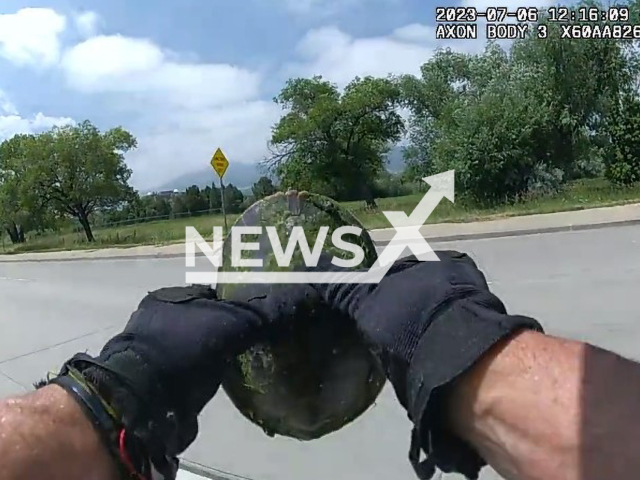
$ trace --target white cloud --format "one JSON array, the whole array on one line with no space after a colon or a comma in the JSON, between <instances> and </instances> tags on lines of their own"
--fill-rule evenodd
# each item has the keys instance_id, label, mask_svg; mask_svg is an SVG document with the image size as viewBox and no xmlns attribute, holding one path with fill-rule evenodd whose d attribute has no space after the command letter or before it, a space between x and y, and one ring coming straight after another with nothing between
<instances>
[{"instance_id":1,"label":"white cloud","mask_svg":"<svg viewBox=\"0 0 640 480\"><path fill-rule=\"evenodd\" d=\"M88 38L96 35L99 29L100 24L101 20L99 16L96 12L90 11L83 11L85 12L76 13L73 18L75 26L78 31L83 37Z\"/></svg>"},{"instance_id":2,"label":"white cloud","mask_svg":"<svg viewBox=\"0 0 640 480\"><path fill-rule=\"evenodd\" d=\"M65 53L62 62L62 67L70 86L87 93L107 93L134 94L139 98L159 102L169 102L178 107L198 108L242 101L256 96L260 85L260 76L255 72L225 64L211 64L188 62L180 62L173 59L174 55L164 51L150 40L113 35L94 37L74 46Z\"/></svg>"},{"instance_id":3,"label":"white cloud","mask_svg":"<svg viewBox=\"0 0 640 480\"><path fill-rule=\"evenodd\" d=\"M343 13L356 7L366 6L371 7L377 4L395 5L401 2L401 0L279 0L279 3L289 12L297 16L311 18L315 20L328 18Z\"/></svg>"},{"instance_id":4,"label":"white cloud","mask_svg":"<svg viewBox=\"0 0 640 480\"><path fill-rule=\"evenodd\" d=\"M364 0L284 0L284 6L292 13L299 15L320 15L324 17L330 16L361 3Z\"/></svg>"},{"instance_id":5,"label":"white cloud","mask_svg":"<svg viewBox=\"0 0 640 480\"><path fill-rule=\"evenodd\" d=\"M271 127L278 117L279 111L276 104L260 99L261 73L231 65L198 62L196 58L167 51L148 39L112 35L92 37L68 49L63 56L61 67L69 86L85 94L107 95L114 110L125 110L131 120L124 125L138 137L139 148L126 157L134 172L132 182L136 187L145 188L155 187L179 175L207 166L213 151L221 146L232 161L255 162L264 156Z\"/></svg>"},{"instance_id":6,"label":"white cloud","mask_svg":"<svg viewBox=\"0 0 640 480\"><path fill-rule=\"evenodd\" d=\"M59 36L66 28L66 17L49 8L24 8L13 14L0 14L0 56L18 65L43 66L55 65L58 61L61 47Z\"/></svg>"},{"instance_id":7,"label":"white cloud","mask_svg":"<svg viewBox=\"0 0 640 480\"><path fill-rule=\"evenodd\" d=\"M566 2L559 2L556 0L508 0L510 1L503 4L508 8L510 12L521 7L534 7L541 8L557 4L558 3L568 3ZM502 4L497 3L493 0L462 0L462 6L467 7L473 7L479 11L484 11L489 7L495 7Z\"/></svg>"},{"instance_id":8,"label":"white cloud","mask_svg":"<svg viewBox=\"0 0 640 480\"><path fill-rule=\"evenodd\" d=\"M389 74L419 74L421 65L429 60L437 47L449 47L455 50L465 52L477 52L484 48L484 40L459 40L444 42L435 39L435 28L418 24L411 24L391 32L388 36L364 38L354 38L335 27L327 27L311 30L299 43L296 51L300 60L285 67L286 75L303 76L320 75L343 87L356 76L385 76Z\"/></svg>"},{"instance_id":9,"label":"white cloud","mask_svg":"<svg viewBox=\"0 0 640 480\"><path fill-rule=\"evenodd\" d=\"M17 115L18 112L14 104L10 100L6 94L6 93L0 90L0 114L9 115Z\"/></svg>"},{"instance_id":10,"label":"white cloud","mask_svg":"<svg viewBox=\"0 0 640 480\"><path fill-rule=\"evenodd\" d=\"M287 66L288 73L301 76L321 75L326 78L343 86L357 75L363 76L368 75L385 76L390 73L418 73L420 65L426 61L432 55L432 48L412 43L407 43L386 37L355 39L335 27L325 27L310 31L298 45L297 52L302 61Z\"/></svg>"},{"instance_id":11,"label":"white cloud","mask_svg":"<svg viewBox=\"0 0 640 480\"><path fill-rule=\"evenodd\" d=\"M112 36L100 36L89 39L70 48L65 54L62 61L62 65L69 81L72 85L86 91L97 91L115 88L126 88L126 86L117 84L123 77L134 76L139 73L147 73L158 67L163 61L163 53L153 42L143 39L133 39L126 37L116 35Z\"/></svg>"},{"instance_id":12,"label":"white cloud","mask_svg":"<svg viewBox=\"0 0 640 480\"><path fill-rule=\"evenodd\" d=\"M182 174L198 170L206 169L213 153L217 147L222 147L231 164L232 169L235 162L253 163L262 159L266 153L266 145L270 135L270 127L278 120L280 109L270 101L250 101L236 104L197 111L183 111L159 120L153 127L141 130L138 136L140 148L128 156L128 161L133 170L132 183L137 187L147 189L155 187ZM211 180L215 179L212 172Z\"/></svg>"},{"instance_id":13,"label":"white cloud","mask_svg":"<svg viewBox=\"0 0 640 480\"><path fill-rule=\"evenodd\" d=\"M273 125L280 116L279 107L266 99L261 89L265 79L262 72L224 63L203 63L194 54L170 51L148 39L99 34L100 18L95 12L80 12L70 17L83 41L68 48L60 55L59 35L66 27L65 17L49 9L25 9L13 15L0 15L0 56L21 64L48 65L57 64L69 87L85 95L103 97L115 118L138 137L139 149L128 155L127 160L133 169L133 185L143 188L154 187L184 173L205 167L216 147L222 147L232 162L251 162L263 158ZM436 41L434 27L415 23L397 29L384 36L356 38L332 26L312 30L297 44L295 61L270 74L283 77L320 75L343 86L357 76L409 73L418 75L420 66L431 58L436 47L448 46L460 51L475 52L484 49L484 40L443 42ZM54 125L72 122L69 118L47 117L41 113L29 118L22 117L14 105L0 91L0 137L47 128ZM294 13L322 16L370 2L392 2L398 0L280 0ZM1 28L8 17L22 21L22 29L8 33ZM28 31L33 35L18 35Z\"/></svg>"},{"instance_id":14,"label":"white cloud","mask_svg":"<svg viewBox=\"0 0 640 480\"><path fill-rule=\"evenodd\" d=\"M264 157L272 126L281 114L278 106L264 99L260 88L264 79L260 72L244 69L233 65L201 63L195 58L168 51L150 40L113 35L91 37L69 49L63 55L61 67L69 86L87 94L108 94L113 109L125 110L134 117L127 126L139 139L139 149L129 155L128 160L134 172L132 181L136 187L146 188L156 186L184 173L205 167L214 149L221 146L232 161L257 161ZM467 51L483 48L483 42L453 42L449 45L436 42L434 28L419 24L410 24L381 37L355 38L333 26L311 30L296 46L297 62L286 65L279 73L283 77L321 75L343 86L357 76L407 73L418 74L420 66L428 60L437 46L447 46ZM309 6L327 5L319 0L307 0Z\"/></svg>"},{"instance_id":15,"label":"white cloud","mask_svg":"<svg viewBox=\"0 0 640 480\"><path fill-rule=\"evenodd\" d=\"M391 36L396 39L402 41L421 44L429 42L429 43L433 42L436 37L436 29L435 27L414 23L395 29Z\"/></svg>"},{"instance_id":16,"label":"white cloud","mask_svg":"<svg viewBox=\"0 0 640 480\"><path fill-rule=\"evenodd\" d=\"M60 126L74 123L73 119L66 117L51 117L39 112L35 115L29 118L21 116L17 109L4 92L0 89L0 141L11 137L17 134L33 133L49 129L55 126Z\"/></svg>"}]
</instances>

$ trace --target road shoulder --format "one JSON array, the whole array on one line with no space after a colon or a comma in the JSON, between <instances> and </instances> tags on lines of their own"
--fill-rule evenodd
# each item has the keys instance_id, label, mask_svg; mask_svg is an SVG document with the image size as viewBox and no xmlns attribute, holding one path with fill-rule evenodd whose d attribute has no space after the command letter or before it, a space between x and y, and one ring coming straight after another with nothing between
<instances>
[{"instance_id":1,"label":"road shoulder","mask_svg":"<svg viewBox=\"0 0 640 480\"><path fill-rule=\"evenodd\" d=\"M558 232L575 231L616 226L626 226L640 223L640 203L626 205L555 213L530 215L476 222L428 224L420 228L420 232L427 240L436 242L490 238ZM6 255L0 255L0 263L27 262L96 260L105 259L110 260L144 258L175 258L184 256L185 252L184 244L179 243L165 246L140 246L125 248L108 248L92 250L81 250L50 252L40 252ZM372 238L376 244L381 246L391 243L396 232L394 228L370 230Z\"/></svg>"}]
</instances>

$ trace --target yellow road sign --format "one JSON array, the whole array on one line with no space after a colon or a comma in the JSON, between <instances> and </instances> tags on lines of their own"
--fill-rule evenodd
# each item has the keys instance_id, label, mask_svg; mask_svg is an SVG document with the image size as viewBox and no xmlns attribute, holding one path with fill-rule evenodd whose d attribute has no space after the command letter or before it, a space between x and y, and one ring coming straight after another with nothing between
<instances>
[{"instance_id":1,"label":"yellow road sign","mask_svg":"<svg viewBox=\"0 0 640 480\"><path fill-rule=\"evenodd\" d=\"M218 174L221 179L223 177L229 165L229 162L224 154L219 147L214 154L212 158L210 163L213 168Z\"/></svg>"}]
</instances>

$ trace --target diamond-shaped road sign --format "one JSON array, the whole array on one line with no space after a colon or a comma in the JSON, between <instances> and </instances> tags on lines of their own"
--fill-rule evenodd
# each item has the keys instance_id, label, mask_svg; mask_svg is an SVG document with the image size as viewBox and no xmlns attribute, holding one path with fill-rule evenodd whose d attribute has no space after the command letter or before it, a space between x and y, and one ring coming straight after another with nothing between
<instances>
[{"instance_id":1,"label":"diamond-shaped road sign","mask_svg":"<svg viewBox=\"0 0 640 480\"><path fill-rule=\"evenodd\" d=\"M229 162L224 154L219 147L214 154L212 158L210 163L213 168L218 174L221 179L223 177L229 165Z\"/></svg>"}]
</instances>

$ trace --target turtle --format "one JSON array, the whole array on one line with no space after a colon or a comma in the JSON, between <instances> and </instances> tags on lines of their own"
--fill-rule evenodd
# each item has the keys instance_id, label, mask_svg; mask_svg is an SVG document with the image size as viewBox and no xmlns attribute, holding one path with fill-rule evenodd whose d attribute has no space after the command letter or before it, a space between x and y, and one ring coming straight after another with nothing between
<instances>
[{"instance_id":1,"label":"turtle","mask_svg":"<svg viewBox=\"0 0 640 480\"><path fill-rule=\"evenodd\" d=\"M303 441L314 440L340 429L360 416L374 403L385 383L385 376L380 362L363 341L353 321L320 302L311 302L296 309L296 321L287 323L286 327L232 359L222 385L229 399L243 415L270 436L280 435ZM233 226L275 226L282 246L286 248L293 227L302 226L311 250L321 225L330 227L326 238L330 240L333 230L343 226L356 226L362 229L360 235L343 235L344 239L361 247L365 254L361 267L371 267L377 259L375 245L367 232L353 214L328 197L303 191L290 190L285 193L279 192L256 202L241 215ZM231 235L227 236L223 245L222 272L255 270L268 271L299 270L305 259L297 245L289 267L281 267L277 263L265 228L259 235L243 235L243 242L256 241L260 249L245 251L242 258L262 258L262 267L231 267ZM240 284L218 284L218 295L223 299L242 300ZM353 254L337 248L326 240L321 254L350 259ZM267 291L275 285L260 285Z\"/></svg>"}]
</instances>

